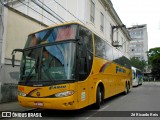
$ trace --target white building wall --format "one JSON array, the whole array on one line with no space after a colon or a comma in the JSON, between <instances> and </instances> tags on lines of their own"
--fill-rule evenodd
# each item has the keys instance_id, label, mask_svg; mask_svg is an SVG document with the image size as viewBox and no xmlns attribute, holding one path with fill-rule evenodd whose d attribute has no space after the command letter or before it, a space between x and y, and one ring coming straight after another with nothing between
<instances>
[{"instance_id":1,"label":"white building wall","mask_svg":"<svg viewBox=\"0 0 160 120\"><path fill-rule=\"evenodd\" d=\"M53 0L40 0L46 5L40 4L41 5L57 17L62 21L64 22L67 21L79 21L79 20L85 24L85 26L89 27L91 29L98 35L111 44L112 43L111 30L111 26L113 26L117 25L117 24L109 12L109 11L100 0L93 0L93 1L95 4L95 21L93 24L90 20L90 11L91 1L89 0L56 0L56 2ZM39 7L34 3L30 0L25 0L24 3L25 4L30 6L32 8L27 7L21 3L12 4L12 7L36 19L48 25L52 25L56 23L60 23L60 21L59 21L51 15L46 12L46 11ZM128 54L125 52L128 52L128 48L127 43L128 45L128 40L125 35L122 31L123 30L119 29L116 31L116 29L114 29L113 40L116 41L118 40L121 46L122 45L124 46L121 48L117 48L119 49L126 54ZM101 12L103 13L104 17L104 30L103 33L100 29L100 18ZM40 15L32 10L33 9L34 9L42 14L43 15ZM47 17L53 21L51 21L49 20L45 17ZM51 9L49 9L45 6L47 6ZM60 16L57 16L55 13L56 13ZM117 38L117 33L118 31L118 36ZM59 4L55 3L58 2ZM36 0L35 0L35 1L39 2ZM52 11L56 12L54 13Z\"/></svg>"},{"instance_id":2,"label":"white building wall","mask_svg":"<svg viewBox=\"0 0 160 120\"><path fill-rule=\"evenodd\" d=\"M2 44L3 36L4 28L3 25L4 27L3 22L3 7L4 6L0 5L0 61L1 61L2 49ZM0 68L1 66L1 62L0 63Z\"/></svg>"},{"instance_id":3,"label":"white building wall","mask_svg":"<svg viewBox=\"0 0 160 120\"><path fill-rule=\"evenodd\" d=\"M53 0L40 0L46 5L44 5L39 2L40 4L41 5L49 11L55 16L60 19L60 20L64 22L67 21L73 21L78 20L74 17L76 17L80 20L84 22L85 20L85 15L86 11L85 6L86 0L57 0L58 4ZM41 8L34 3L30 0L27 0L23 2L25 4L19 3L14 4L10 4L10 6L21 12L26 14L48 25L52 25L56 23L60 23L60 21L59 21L51 15ZM47 17L52 20L52 21L49 20L45 17ZM30 7L25 6L24 4L28 5ZM33 11L36 10L37 12ZM68 10L69 12L65 11ZM52 22L53 20L55 22ZM61 5L63 6L60 6ZM40 13L37 13L38 12ZM40 15L41 14L43 15ZM56 15L57 14L59 15Z\"/></svg>"},{"instance_id":4,"label":"white building wall","mask_svg":"<svg viewBox=\"0 0 160 120\"><path fill-rule=\"evenodd\" d=\"M4 30L2 40L2 46L1 51L2 49L2 55L0 63L0 103L2 102L13 101L17 100L17 85L19 78L18 79L19 73L19 61L21 57L16 54L16 66L14 67L11 66L11 53L13 49L18 48L23 48L26 41L27 35L33 31L42 29L46 27L47 26L39 23L41 22L39 22L19 13L15 12L15 10L7 9L9 8L4 7L3 15L4 14L3 20Z\"/></svg>"},{"instance_id":5,"label":"white building wall","mask_svg":"<svg viewBox=\"0 0 160 120\"><path fill-rule=\"evenodd\" d=\"M111 26L115 26L116 24L115 20L113 19L108 10L100 1L101 0L93 0L93 1L95 4L95 21L93 24L90 20L90 4L91 4L90 0L87 0L86 2L87 8L86 6L86 11L88 11L86 15L86 23L87 23L86 25L100 36L105 40L111 44L112 40L111 39ZM123 52L125 52L126 56L128 56L129 58L128 51L128 41L121 29L117 29L119 30L114 30L113 39L115 41L119 40L120 45L124 45L123 46L122 48L118 48ZM101 11L104 15L104 29L103 33L100 29L100 21L101 23L100 19ZM117 35L117 31L118 33L118 38ZM123 38L123 42L122 40L121 38Z\"/></svg>"}]
</instances>

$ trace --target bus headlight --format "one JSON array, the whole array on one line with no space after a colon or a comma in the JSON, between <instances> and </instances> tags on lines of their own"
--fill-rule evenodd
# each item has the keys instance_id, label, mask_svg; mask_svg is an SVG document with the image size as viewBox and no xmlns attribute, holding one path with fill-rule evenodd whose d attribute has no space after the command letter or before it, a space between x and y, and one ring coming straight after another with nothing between
<instances>
[{"instance_id":1,"label":"bus headlight","mask_svg":"<svg viewBox=\"0 0 160 120\"><path fill-rule=\"evenodd\" d=\"M61 92L54 95L57 97L65 97L70 96L74 94L74 91L67 91L65 92Z\"/></svg>"},{"instance_id":2,"label":"bus headlight","mask_svg":"<svg viewBox=\"0 0 160 120\"><path fill-rule=\"evenodd\" d=\"M18 91L18 95L21 96L25 97L26 95L26 94L20 91Z\"/></svg>"}]
</instances>

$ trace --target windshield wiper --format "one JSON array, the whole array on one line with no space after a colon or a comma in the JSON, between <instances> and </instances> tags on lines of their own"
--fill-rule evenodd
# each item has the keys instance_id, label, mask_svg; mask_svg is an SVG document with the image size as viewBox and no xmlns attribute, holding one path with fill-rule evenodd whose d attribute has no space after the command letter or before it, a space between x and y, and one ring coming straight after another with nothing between
<instances>
[{"instance_id":1,"label":"windshield wiper","mask_svg":"<svg viewBox=\"0 0 160 120\"><path fill-rule=\"evenodd\" d=\"M32 77L32 75L31 75L33 71L35 68L36 64L34 64L34 65L31 69L31 70L26 78L26 80L25 84L27 84L27 83Z\"/></svg>"},{"instance_id":2,"label":"windshield wiper","mask_svg":"<svg viewBox=\"0 0 160 120\"><path fill-rule=\"evenodd\" d=\"M39 58L38 58L34 65L31 69L27 77L26 78L26 85L27 83L33 76L32 73L34 69L36 74L38 71L37 72L38 68L39 63L38 65L39 62Z\"/></svg>"}]
</instances>

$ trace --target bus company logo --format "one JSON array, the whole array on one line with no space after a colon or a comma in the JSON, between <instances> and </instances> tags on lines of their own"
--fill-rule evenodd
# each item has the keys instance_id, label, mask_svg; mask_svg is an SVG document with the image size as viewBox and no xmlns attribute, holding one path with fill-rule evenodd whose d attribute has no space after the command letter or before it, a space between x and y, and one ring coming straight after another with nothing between
<instances>
[{"instance_id":1,"label":"bus company logo","mask_svg":"<svg viewBox=\"0 0 160 120\"><path fill-rule=\"evenodd\" d=\"M105 71L106 70L108 66L110 66L111 63L110 62L106 62L106 63L101 66L103 67L101 67L99 72L101 72L101 73Z\"/></svg>"},{"instance_id":2,"label":"bus company logo","mask_svg":"<svg viewBox=\"0 0 160 120\"><path fill-rule=\"evenodd\" d=\"M51 86L50 85L49 90L53 89L66 88L66 85L62 85L60 86Z\"/></svg>"},{"instance_id":3,"label":"bus company logo","mask_svg":"<svg viewBox=\"0 0 160 120\"><path fill-rule=\"evenodd\" d=\"M37 90L36 94L39 98L40 95L40 92L38 91Z\"/></svg>"},{"instance_id":4,"label":"bus company logo","mask_svg":"<svg viewBox=\"0 0 160 120\"><path fill-rule=\"evenodd\" d=\"M116 67L116 73L121 72L122 73L126 73L126 70L117 66Z\"/></svg>"}]
</instances>

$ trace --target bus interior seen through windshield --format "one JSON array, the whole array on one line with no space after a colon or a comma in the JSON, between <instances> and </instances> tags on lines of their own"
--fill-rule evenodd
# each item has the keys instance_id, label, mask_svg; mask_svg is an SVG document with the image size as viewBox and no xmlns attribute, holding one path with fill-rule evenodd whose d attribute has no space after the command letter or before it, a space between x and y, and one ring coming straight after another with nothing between
<instances>
[{"instance_id":1,"label":"bus interior seen through windshield","mask_svg":"<svg viewBox=\"0 0 160 120\"><path fill-rule=\"evenodd\" d=\"M84 80L89 74L91 70L93 57L92 37L92 33L89 30L84 27L77 25L71 25L61 26L57 27L48 29L28 35L28 39L24 49L23 50L23 54L21 62L20 75L20 79L19 84L22 85L39 85L44 86L52 84L56 84L68 82L72 82L76 80Z\"/></svg>"}]
</instances>

